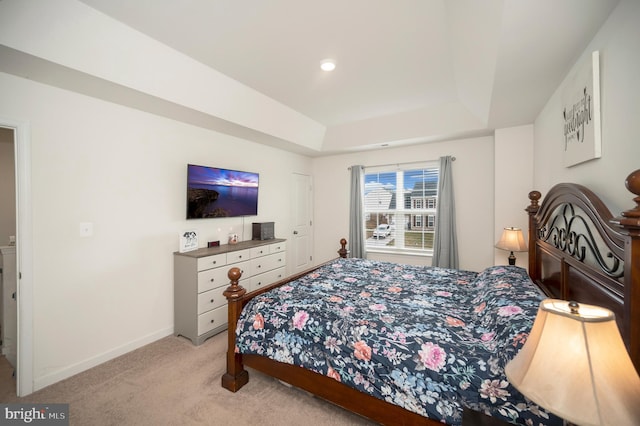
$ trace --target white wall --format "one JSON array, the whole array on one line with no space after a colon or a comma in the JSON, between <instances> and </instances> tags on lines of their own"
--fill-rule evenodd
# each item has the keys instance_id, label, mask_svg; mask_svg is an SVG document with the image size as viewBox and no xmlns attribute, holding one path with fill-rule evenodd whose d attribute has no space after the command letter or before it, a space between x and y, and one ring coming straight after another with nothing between
<instances>
[{"instance_id":1,"label":"white wall","mask_svg":"<svg viewBox=\"0 0 640 426\"><path fill-rule=\"evenodd\" d=\"M16 209L15 176L14 145L13 130L6 128L0 128L0 246L9 244L9 236L16 236Z\"/></svg>"},{"instance_id":2,"label":"white wall","mask_svg":"<svg viewBox=\"0 0 640 426\"><path fill-rule=\"evenodd\" d=\"M474 138L355 153L313 159L314 179L315 251L318 261L327 260L334 256L339 247L340 238L348 238L348 222L350 173L348 167L359 164L366 166L395 163L434 160L445 155L455 156L456 160L453 164L453 170L460 266L462 269L481 270L493 264L494 224L494 154L493 137L480 137ZM371 258L426 265L431 265L431 257L400 256L388 255L383 256L370 254Z\"/></svg>"},{"instance_id":3,"label":"white wall","mask_svg":"<svg viewBox=\"0 0 640 426\"><path fill-rule=\"evenodd\" d=\"M576 182L588 187L601 197L615 215L634 206L632 194L625 189L624 182L629 173L640 168L640 85L637 80L640 67L640 3L636 0L622 0L582 55L579 61L588 60L592 51L598 50L600 54L600 70L602 137L602 157L566 169L562 163L563 138L562 109L561 98L563 86L559 87L535 121L534 140L535 152L534 173L534 186L544 194L554 184L560 182Z\"/></svg>"},{"instance_id":4,"label":"white wall","mask_svg":"<svg viewBox=\"0 0 640 426\"><path fill-rule=\"evenodd\" d=\"M250 240L252 221L276 221L276 236L289 236L290 199L288 190L293 172L310 174L312 164L308 158L37 83L0 72L0 117L12 117L29 122L31 131L33 232L34 331L34 386L38 389L171 333L173 328L173 276L172 253L178 249L178 232L194 228L200 231L202 246L207 240L218 239L224 241L231 230ZM214 219L185 221L187 162L260 172L259 216L245 219ZM93 222L94 237L79 237L80 222Z\"/></svg>"},{"instance_id":5,"label":"white wall","mask_svg":"<svg viewBox=\"0 0 640 426\"><path fill-rule=\"evenodd\" d=\"M518 227L522 229L525 240L527 240L528 224L528 215L524 210L529 205L528 193L533 189L533 125L528 125L502 129L497 129L495 133L495 212L494 219L495 227L494 242L498 242L504 227ZM507 264L509 253L503 250L495 249L494 264ZM528 252L515 253L517 266L528 267Z\"/></svg>"},{"instance_id":6,"label":"white wall","mask_svg":"<svg viewBox=\"0 0 640 426\"><path fill-rule=\"evenodd\" d=\"M139 95L146 94L217 118L216 130L231 132L235 135L255 135L256 132L246 132L247 128L256 131L266 140L281 139L315 151L320 149L325 130L325 126L249 87L242 84L94 9L78 0L5 0L0 3L0 44L49 62L39 62L37 67L47 67L47 71L34 70L25 64L32 63L30 57L14 56L14 70L21 69L17 75L27 75L33 79L43 78L45 82L105 96L104 91L108 92L106 99L117 99L122 104L144 107Z\"/></svg>"}]
</instances>

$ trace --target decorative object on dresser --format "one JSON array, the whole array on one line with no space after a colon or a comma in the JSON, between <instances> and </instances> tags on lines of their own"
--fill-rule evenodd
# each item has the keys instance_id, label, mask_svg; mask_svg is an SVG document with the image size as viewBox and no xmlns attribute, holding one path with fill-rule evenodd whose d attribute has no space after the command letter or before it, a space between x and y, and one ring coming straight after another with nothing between
<instances>
[{"instance_id":1,"label":"decorative object on dresser","mask_svg":"<svg viewBox=\"0 0 640 426\"><path fill-rule=\"evenodd\" d=\"M227 301L222 294L229 282L227 275L230 268L237 267L243 271L242 285L250 291L284 278L286 274L286 244L284 239L275 239L267 241L245 241L234 244L200 249L184 253L174 252L174 334L183 336L189 339L197 346L210 337L226 329L227 325Z\"/></svg>"},{"instance_id":2,"label":"decorative object on dresser","mask_svg":"<svg viewBox=\"0 0 640 426\"><path fill-rule=\"evenodd\" d=\"M198 249L198 230L188 230L180 233L180 239L179 252L182 253Z\"/></svg>"},{"instance_id":3,"label":"decorative object on dresser","mask_svg":"<svg viewBox=\"0 0 640 426\"><path fill-rule=\"evenodd\" d=\"M510 254L508 258L509 265L516 265L516 258L514 254L514 251L522 252L527 250L527 246L521 229L514 227L508 227L503 230L502 235L495 247L503 250L510 251Z\"/></svg>"},{"instance_id":4,"label":"decorative object on dresser","mask_svg":"<svg viewBox=\"0 0 640 426\"><path fill-rule=\"evenodd\" d=\"M253 222L252 225L252 240L269 240L274 238L274 222L267 222L257 223Z\"/></svg>"},{"instance_id":5,"label":"decorative object on dresser","mask_svg":"<svg viewBox=\"0 0 640 426\"><path fill-rule=\"evenodd\" d=\"M591 305L554 299L546 299L541 303L532 329L523 348L504 368L510 383L531 400L566 420L579 425L640 425L640 380L630 359L619 332L613 314L610 310Z\"/></svg>"}]
</instances>

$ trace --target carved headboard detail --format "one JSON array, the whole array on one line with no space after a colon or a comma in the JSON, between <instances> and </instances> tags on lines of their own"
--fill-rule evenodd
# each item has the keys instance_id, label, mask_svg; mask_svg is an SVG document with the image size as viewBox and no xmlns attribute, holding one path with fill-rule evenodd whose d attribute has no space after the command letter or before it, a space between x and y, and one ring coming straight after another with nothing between
<instances>
[{"instance_id":1,"label":"carved headboard detail","mask_svg":"<svg viewBox=\"0 0 640 426\"><path fill-rule=\"evenodd\" d=\"M623 277L624 269L623 253L614 253L591 228L592 223L582 210L572 204L566 203L557 209L550 217L550 221L540 228L538 238L543 241L568 254L579 261L594 266L612 278L618 279Z\"/></svg>"},{"instance_id":2,"label":"carved headboard detail","mask_svg":"<svg viewBox=\"0 0 640 426\"><path fill-rule=\"evenodd\" d=\"M635 196L636 207L624 212L618 217L614 217L598 196L585 187L577 184L564 183L554 186L540 203L541 193L533 190L529 195L530 203L526 210L529 214L529 273L532 279L551 297L603 306L614 311L621 332L637 370L640 371L640 169L628 176L626 186Z\"/></svg>"}]
</instances>

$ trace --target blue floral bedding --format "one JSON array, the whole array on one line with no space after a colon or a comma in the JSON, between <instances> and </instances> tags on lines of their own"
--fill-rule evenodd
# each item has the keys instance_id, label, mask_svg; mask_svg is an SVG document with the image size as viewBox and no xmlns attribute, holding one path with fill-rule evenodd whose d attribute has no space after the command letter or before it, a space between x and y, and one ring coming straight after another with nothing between
<instances>
[{"instance_id":1,"label":"blue floral bedding","mask_svg":"<svg viewBox=\"0 0 640 426\"><path fill-rule=\"evenodd\" d=\"M242 353L263 355L280 362L301 366L416 413L452 425L460 425L463 405L517 424L532 425L560 425L562 421L524 398L506 379L503 368L525 342L543 296L531 281L523 269L512 266L491 267L480 273L431 267L422 267L359 259L337 259L302 278L256 297L243 310L236 329L236 350Z\"/></svg>"}]
</instances>

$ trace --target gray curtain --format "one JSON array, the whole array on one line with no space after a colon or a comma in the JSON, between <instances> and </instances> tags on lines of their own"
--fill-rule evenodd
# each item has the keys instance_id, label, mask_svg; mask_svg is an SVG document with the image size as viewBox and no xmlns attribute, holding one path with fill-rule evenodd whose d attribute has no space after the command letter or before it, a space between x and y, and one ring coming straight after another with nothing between
<instances>
[{"instance_id":1,"label":"gray curtain","mask_svg":"<svg viewBox=\"0 0 640 426\"><path fill-rule=\"evenodd\" d=\"M441 267L458 269L458 258L457 239L455 219L455 214L454 195L452 177L452 156L445 157L440 157L440 162L438 192L438 196L436 208L436 226L434 238L434 251L432 261L432 265Z\"/></svg>"},{"instance_id":2,"label":"gray curtain","mask_svg":"<svg viewBox=\"0 0 640 426\"><path fill-rule=\"evenodd\" d=\"M361 258L366 258L364 230L363 218L364 214L363 209L363 198L364 194L363 190L364 170L363 166L357 165L351 167L351 181L350 204L350 218L348 244L350 252L350 257Z\"/></svg>"}]
</instances>

